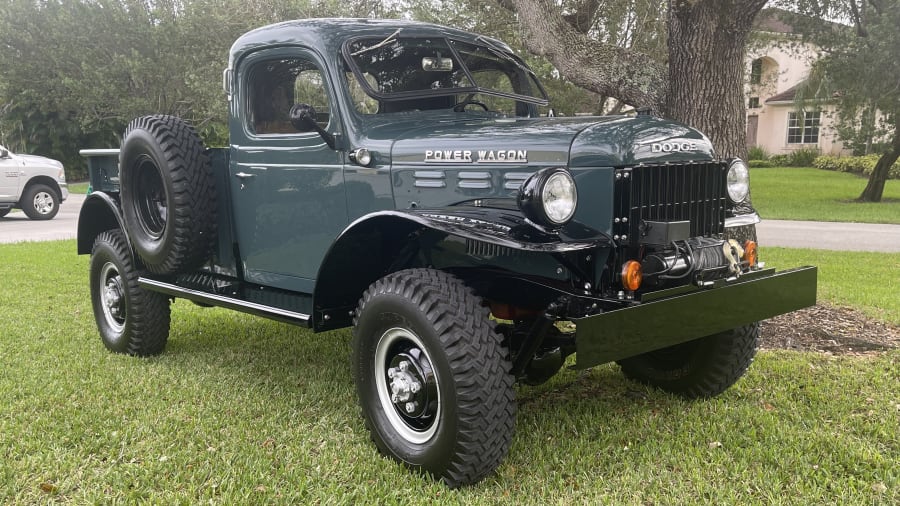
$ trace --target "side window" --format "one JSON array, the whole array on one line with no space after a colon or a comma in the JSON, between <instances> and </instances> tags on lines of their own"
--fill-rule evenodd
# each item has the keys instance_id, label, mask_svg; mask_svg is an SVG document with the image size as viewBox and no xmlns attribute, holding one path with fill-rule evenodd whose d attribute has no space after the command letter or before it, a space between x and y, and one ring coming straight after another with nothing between
<instances>
[{"instance_id":1,"label":"side window","mask_svg":"<svg viewBox=\"0 0 900 506\"><path fill-rule=\"evenodd\" d=\"M257 63L249 70L247 130L258 135L283 134L298 133L290 122L290 110L296 104L302 103L312 105L316 110L318 124L326 129L330 120L330 101L322 73L314 63L303 58L265 60Z\"/></svg>"},{"instance_id":2,"label":"side window","mask_svg":"<svg viewBox=\"0 0 900 506\"><path fill-rule=\"evenodd\" d=\"M358 112L365 114L374 114L379 112L379 104L377 100L368 95L360 84L355 75L348 70L345 74L347 80L349 91L355 107ZM380 90L379 84L373 75L364 72L363 76L371 87L376 90Z\"/></svg>"}]
</instances>

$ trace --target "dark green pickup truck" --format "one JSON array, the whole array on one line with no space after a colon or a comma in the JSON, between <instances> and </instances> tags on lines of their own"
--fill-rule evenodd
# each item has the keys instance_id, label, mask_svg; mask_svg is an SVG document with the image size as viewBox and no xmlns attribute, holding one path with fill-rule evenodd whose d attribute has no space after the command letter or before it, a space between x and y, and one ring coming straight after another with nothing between
<instances>
[{"instance_id":1,"label":"dark green pickup truck","mask_svg":"<svg viewBox=\"0 0 900 506\"><path fill-rule=\"evenodd\" d=\"M756 243L730 240L729 228L760 221L748 203L748 170L743 161L717 159L706 136L688 127L648 115L568 118L546 117L547 95L530 69L501 41L445 27L413 22L358 20L306 20L281 23L249 32L234 43L223 81L229 108L230 146L206 149L192 127L174 116L145 116L130 123L120 150L88 150L93 190L83 206L78 227L78 253L91 255L89 288L102 341L111 351L149 356L164 351L170 326L170 300L178 296L202 305L221 306L322 331L354 326L352 370L367 428L380 451L453 486L476 482L493 471L507 454L515 427L514 382L537 384L553 376L574 352L576 369L617 360L627 376L690 397L716 396L740 378L755 356L760 320L815 303L816 268L777 272L758 261Z\"/></svg>"}]
</instances>

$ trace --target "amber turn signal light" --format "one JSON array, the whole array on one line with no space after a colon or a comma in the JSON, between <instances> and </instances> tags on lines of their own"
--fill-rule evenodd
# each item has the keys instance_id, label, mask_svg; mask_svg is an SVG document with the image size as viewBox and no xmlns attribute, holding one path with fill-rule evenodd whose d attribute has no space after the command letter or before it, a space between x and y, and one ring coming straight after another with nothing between
<instances>
[{"instance_id":1,"label":"amber turn signal light","mask_svg":"<svg viewBox=\"0 0 900 506\"><path fill-rule=\"evenodd\" d=\"M744 244L743 248L744 252L742 259L747 262L749 267L755 267L758 262L758 250L757 243L751 240L747 240Z\"/></svg>"},{"instance_id":2,"label":"amber turn signal light","mask_svg":"<svg viewBox=\"0 0 900 506\"><path fill-rule=\"evenodd\" d=\"M638 289L642 282L642 267L640 263L634 260L629 260L623 265L621 273L622 283L625 288L630 291L634 291Z\"/></svg>"}]
</instances>

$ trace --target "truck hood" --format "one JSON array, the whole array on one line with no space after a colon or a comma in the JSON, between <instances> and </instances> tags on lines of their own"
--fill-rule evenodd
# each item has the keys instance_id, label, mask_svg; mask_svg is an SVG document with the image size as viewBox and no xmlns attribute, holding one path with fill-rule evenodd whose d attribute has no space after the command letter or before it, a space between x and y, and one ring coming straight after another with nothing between
<instances>
[{"instance_id":1,"label":"truck hood","mask_svg":"<svg viewBox=\"0 0 900 506\"><path fill-rule=\"evenodd\" d=\"M393 166L423 165L498 166L538 167L552 165L563 165L571 167L612 167L671 161L710 160L714 155L710 141L698 131L680 124L658 118L613 116L595 117L514 119L484 117L468 113L464 119L457 114L445 118L432 116L426 121L411 120L371 125L368 131L370 138L394 139L391 156Z\"/></svg>"},{"instance_id":2,"label":"truck hood","mask_svg":"<svg viewBox=\"0 0 900 506\"><path fill-rule=\"evenodd\" d=\"M391 186L395 209L433 209L469 202L496 206L515 198L523 182L539 168L567 166L578 185L579 203L574 219L588 228L610 233L612 224L615 168L642 164L711 160L714 154L709 140L695 130L679 124L652 117L618 117L507 119L477 114L436 115L432 112L426 120L423 115L384 115L365 129L372 145L391 146Z\"/></svg>"},{"instance_id":3,"label":"truck hood","mask_svg":"<svg viewBox=\"0 0 900 506\"><path fill-rule=\"evenodd\" d=\"M15 158L19 159L23 166L37 168L46 168L63 169L63 164L56 160L36 155L16 154Z\"/></svg>"}]
</instances>

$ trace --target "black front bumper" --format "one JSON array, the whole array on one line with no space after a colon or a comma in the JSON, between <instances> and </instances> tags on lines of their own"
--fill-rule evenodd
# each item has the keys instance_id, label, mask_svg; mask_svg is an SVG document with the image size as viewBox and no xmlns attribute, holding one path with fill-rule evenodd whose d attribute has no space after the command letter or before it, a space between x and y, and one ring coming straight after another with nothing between
<instances>
[{"instance_id":1,"label":"black front bumper","mask_svg":"<svg viewBox=\"0 0 900 506\"><path fill-rule=\"evenodd\" d=\"M581 369L667 347L741 326L813 305L816 301L817 267L802 267L777 273L772 269L746 275L736 280L710 287L592 316L574 320L576 327L577 363L575 367Z\"/></svg>"}]
</instances>

